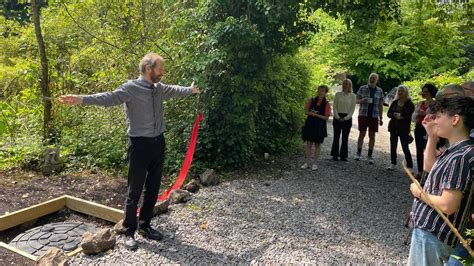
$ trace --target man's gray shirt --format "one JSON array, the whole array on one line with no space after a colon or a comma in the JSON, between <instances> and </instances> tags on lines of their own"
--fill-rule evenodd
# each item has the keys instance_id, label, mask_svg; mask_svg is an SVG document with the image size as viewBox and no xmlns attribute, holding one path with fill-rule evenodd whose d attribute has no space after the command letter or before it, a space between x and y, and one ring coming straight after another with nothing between
<instances>
[{"instance_id":1,"label":"man's gray shirt","mask_svg":"<svg viewBox=\"0 0 474 266\"><path fill-rule=\"evenodd\" d=\"M134 80L130 80L126 82L113 91L84 96L83 101L83 105L95 105L108 107L125 103L125 111L127 118L128 127L127 132L130 137L155 137L163 133L165 129L163 118L163 101L169 98L188 95L192 93L192 87L183 87L175 85L168 85L161 83L150 83L142 77Z\"/></svg>"}]
</instances>

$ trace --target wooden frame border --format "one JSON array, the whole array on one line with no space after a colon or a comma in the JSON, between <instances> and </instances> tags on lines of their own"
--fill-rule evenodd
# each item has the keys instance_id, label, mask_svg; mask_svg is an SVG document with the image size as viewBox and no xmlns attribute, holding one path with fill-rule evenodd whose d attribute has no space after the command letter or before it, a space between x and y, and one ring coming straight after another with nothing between
<instances>
[{"instance_id":1,"label":"wooden frame border","mask_svg":"<svg viewBox=\"0 0 474 266\"><path fill-rule=\"evenodd\" d=\"M74 211L85 214L115 223L119 222L123 217L123 211L100 204L67 195L63 195L63 196L38 204L4 215L0 216L0 231L2 231L24 223L44 216L55 212L65 207ZM36 262L37 257L18 249L3 242L0 242L0 246ZM74 256L82 250L79 246L79 248L67 254L69 256Z\"/></svg>"}]
</instances>

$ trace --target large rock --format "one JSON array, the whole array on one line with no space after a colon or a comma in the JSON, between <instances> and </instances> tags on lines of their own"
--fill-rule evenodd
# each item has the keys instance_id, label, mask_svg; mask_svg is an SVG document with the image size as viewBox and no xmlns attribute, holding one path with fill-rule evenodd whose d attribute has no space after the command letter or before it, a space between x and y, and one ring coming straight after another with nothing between
<instances>
[{"instance_id":1,"label":"large rock","mask_svg":"<svg viewBox=\"0 0 474 266\"><path fill-rule=\"evenodd\" d=\"M42 171L45 176L49 176L53 173L59 173L61 170L63 165L62 164L60 158L60 149L58 148L51 148L47 147L45 150L44 158L44 162L43 166Z\"/></svg>"},{"instance_id":2,"label":"large rock","mask_svg":"<svg viewBox=\"0 0 474 266\"><path fill-rule=\"evenodd\" d=\"M177 189L178 190L173 190L170 195L171 202L174 204L183 203L184 203L190 200L191 198L191 193L185 190Z\"/></svg>"},{"instance_id":3,"label":"large rock","mask_svg":"<svg viewBox=\"0 0 474 266\"><path fill-rule=\"evenodd\" d=\"M124 229L123 222L124 220L123 219L121 220L115 224L114 229L112 229L116 232L115 233L119 234L123 234L125 231L125 227Z\"/></svg>"},{"instance_id":4,"label":"large rock","mask_svg":"<svg viewBox=\"0 0 474 266\"><path fill-rule=\"evenodd\" d=\"M83 250L84 254L97 254L108 250L114 247L116 242L115 233L111 229L107 228L108 229L100 229L97 233L93 234L89 232L84 233L83 238L80 245Z\"/></svg>"},{"instance_id":5,"label":"large rock","mask_svg":"<svg viewBox=\"0 0 474 266\"><path fill-rule=\"evenodd\" d=\"M155 205L153 211L153 216L156 216L167 212L170 204L170 199L168 199L164 201L158 201Z\"/></svg>"},{"instance_id":6,"label":"large rock","mask_svg":"<svg viewBox=\"0 0 474 266\"><path fill-rule=\"evenodd\" d=\"M55 247L52 247L46 252L37 259L36 264L36 265L47 266L65 266L69 265L69 259L67 255L61 250Z\"/></svg>"},{"instance_id":7,"label":"large rock","mask_svg":"<svg viewBox=\"0 0 474 266\"><path fill-rule=\"evenodd\" d=\"M196 179L192 179L191 181L187 183L184 187L184 189L192 193L196 193L200 188L200 181Z\"/></svg>"},{"instance_id":8,"label":"large rock","mask_svg":"<svg viewBox=\"0 0 474 266\"><path fill-rule=\"evenodd\" d=\"M218 184L218 178L213 169L208 169L200 176L201 184L205 185L206 186L213 186Z\"/></svg>"}]
</instances>

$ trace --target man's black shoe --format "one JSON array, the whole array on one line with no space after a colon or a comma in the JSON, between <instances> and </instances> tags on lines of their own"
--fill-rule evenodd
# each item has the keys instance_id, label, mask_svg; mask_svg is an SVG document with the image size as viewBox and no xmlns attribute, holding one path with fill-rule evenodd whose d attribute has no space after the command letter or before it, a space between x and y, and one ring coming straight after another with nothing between
<instances>
[{"instance_id":1,"label":"man's black shoe","mask_svg":"<svg viewBox=\"0 0 474 266\"><path fill-rule=\"evenodd\" d=\"M137 243L133 235L125 235L125 238L124 245L127 249L132 250L136 250L137 248Z\"/></svg>"},{"instance_id":2,"label":"man's black shoe","mask_svg":"<svg viewBox=\"0 0 474 266\"><path fill-rule=\"evenodd\" d=\"M139 234L146 238L159 241L163 239L163 235L158 231L150 227L146 227L148 228L142 228L138 229L138 234Z\"/></svg>"}]
</instances>

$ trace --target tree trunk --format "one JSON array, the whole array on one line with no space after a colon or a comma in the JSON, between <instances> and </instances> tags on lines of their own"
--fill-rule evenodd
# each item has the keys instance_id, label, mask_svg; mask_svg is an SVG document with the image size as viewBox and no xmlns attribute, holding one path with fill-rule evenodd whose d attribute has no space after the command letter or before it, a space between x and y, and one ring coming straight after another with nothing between
<instances>
[{"instance_id":1,"label":"tree trunk","mask_svg":"<svg viewBox=\"0 0 474 266\"><path fill-rule=\"evenodd\" d=\"M43 116L43 133L44 143L51 144L52 140L51 132L53 128L52 127L52 117L51 112L52 106L50 89L49 88L48 65L46 51L41 30L40 21L39 6L36 0L31 0L31 12L39 51L41 63L41 74L40 83L43 100L44 109Z\"/></svg>"}]
</instances>

